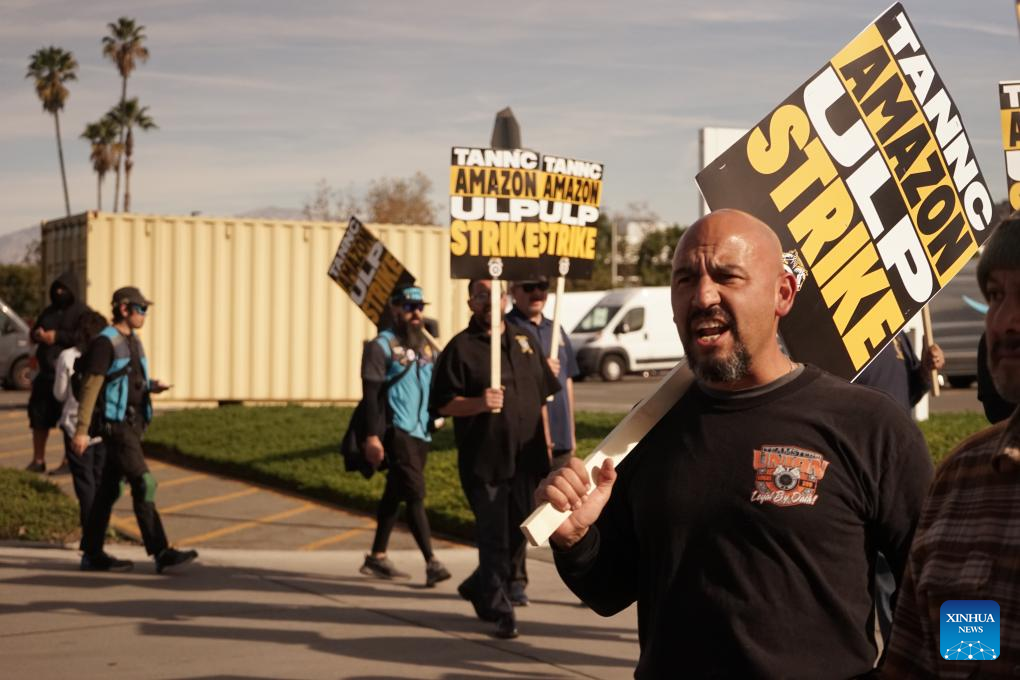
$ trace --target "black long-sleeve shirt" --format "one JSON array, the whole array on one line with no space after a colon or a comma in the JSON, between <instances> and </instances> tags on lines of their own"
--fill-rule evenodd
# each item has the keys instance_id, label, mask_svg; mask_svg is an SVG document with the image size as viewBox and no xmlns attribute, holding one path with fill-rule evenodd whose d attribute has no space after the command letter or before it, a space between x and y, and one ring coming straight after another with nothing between
<instances>
[{"instance_id":1,"label":"black long-sleeve shirt","mask_svg":"<svg viewBox=\"0 0 1020 680\"><path fill-rule=\"evenodd\" d=\"M641 654L635 677L760 677L815 678L850 677L871 670L877 655L873 632L873 563L877 549L886 555L898 580L902 572L917 518L934 470L921 432L893 401L878 391L855 387L809 366L789 382L748 397L711 396L697 386L691 389L621 464L612 496L595 526L571 550L555 552L556 565L568 586L600 615L613 615L637 600Z\"/></svg>"},{"instance_id":2,"label":"black long-sleeve shirt","mask_svg":"<svg viewBox=\"0 0 1020 680\"><path fill-rule=\"evenodd\" d=\"M78 298L77 283L73 272L66 272L52 282L49 292L51 304L42 311L32 327L31 332L33 339L36 329L40 328L46 331L55 331L55 338L52 344L40 344L36 352L39 368L39 374L52 379L55 372L56 361L61 351L75 345L79 341L78 332L82 317L88 309ZM68 296L62 300L57 298L55 292L58 287L64 287L68 292Z\"/></svg>"}]
</instances>

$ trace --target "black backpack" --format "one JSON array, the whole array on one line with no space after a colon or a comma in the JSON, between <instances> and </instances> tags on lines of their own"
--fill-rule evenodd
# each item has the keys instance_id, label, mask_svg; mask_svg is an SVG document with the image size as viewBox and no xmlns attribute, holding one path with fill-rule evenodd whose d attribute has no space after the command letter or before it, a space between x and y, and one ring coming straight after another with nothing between
<instances>
[{"instance_id":1,"label":"black backpack","mask_svg":"<svg viewBox=\"0 0 1020 680\"><path fill-rule=\"evenodd\" d=\"M340 454L344 458L345 470L349 472L354 471L360 472L366 479L370 479L377 469L370 464L365 457L362 444L367 437L366 409L364 397L356 407L349 422L347 430L342 438L340 446ZM414 364L410 362L401 372L385 382L378 394L380 402L380 409L387 414L387 424L390 420L388 409L388 390L406 375ZM388 466L385 457L378 469L383 470Z\"/></svg>"},{"instance_id":2,"label":"black backpack","mask_svg":"<svg viewBox=\"0 0 1020 680\"><path fill-rule=\"evenodd\" d=\"M83 363L83 353L75 359L73 366L73 370L69 381L71 393L76 401L80 403L81 399L84 380Z\"/></svg>"}]
</instances>

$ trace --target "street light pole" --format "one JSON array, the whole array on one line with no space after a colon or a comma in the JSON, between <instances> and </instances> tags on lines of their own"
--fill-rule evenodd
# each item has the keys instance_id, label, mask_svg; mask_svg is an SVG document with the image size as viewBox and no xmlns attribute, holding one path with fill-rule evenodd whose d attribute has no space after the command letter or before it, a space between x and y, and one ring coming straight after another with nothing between
<instances>
[{"instance_id":1,"label":"street light pole","mask_svg":"<svg viewBox=\"0 0 1020 680\"><path fill-rule=\"evenodd\" d=\"M618 218L615 218L610 221L611 229L611 288L616 288L618 269L617 270L618 247Z\"/></svg>"}]
</instances>

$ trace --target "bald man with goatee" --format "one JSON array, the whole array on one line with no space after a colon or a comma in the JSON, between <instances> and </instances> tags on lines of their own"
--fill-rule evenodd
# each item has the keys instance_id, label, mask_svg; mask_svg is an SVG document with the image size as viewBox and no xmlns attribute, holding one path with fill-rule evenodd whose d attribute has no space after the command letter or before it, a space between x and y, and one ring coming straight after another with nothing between
<instances>
[{"instance_id":1,"label":"bald man with goatee","mask_svg":"<svg viewBox=\"0 0 1020 680\"><path fill-rule=\"evenodd\" d=\"M610 460L595 472L596 488L587 494L588 475L579 460L548 476L535 496L572 513L551 538L557 569L570 589L595 611L608 617L638 602L640 652L636 678L713 677L849 678L871 671L880 653L874 625L874 559L879 550L887 556L899 580L933 468L925 442L916 426L890 398L875 390L851 385L810 365L797 364L782 351L777 339L778 324L796 302L796 280L782 265L780 242L769 227L746 213L726 210L712 213L688 228L675 249L671 282L674 319L696 381L615 471Z\"/></svg>"}]
</instances>

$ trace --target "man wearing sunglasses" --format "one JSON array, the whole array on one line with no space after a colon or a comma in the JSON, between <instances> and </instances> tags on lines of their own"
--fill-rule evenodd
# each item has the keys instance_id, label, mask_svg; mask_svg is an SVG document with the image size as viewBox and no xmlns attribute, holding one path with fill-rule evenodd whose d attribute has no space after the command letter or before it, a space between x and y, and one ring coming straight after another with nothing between
<instances>
[{"instance_id":1,"label":"man wearing sunglasses","mask_svg":"<svg viewBox=\"0 0 1020 680\"><path fill-rule=\"evenodd\" d=\"M429 403L434 357L423 331L425 301L422 289L415 285L396 292L389 301L393 327L383 331L373 340L365 344L362 361L363 402L366 409L365 421L368 435L363 445L366 458L373 467L378 467L386 458L388 470L385 489L377 510L377 527L371 553L367 555L360 570L363 574L383 579L408 578L408 574L398 570L387 556L388 540L397 520L401 502L406 503L408 524L426 563L426 587L450 578L450 573L433 555L429 525L424 507L425 490L424 471L429 444L431 440Z\"/></svg>"},{"instance_id":2,"label":"man wearing sunglasses","mask_svg":"<svg viewBox=\"0 0 1020 680\"><path fill-rule=\"evenodd\" d=\"M196 550L180 551L170 547L154 501L157 484L145 462L141 442L143 433L152 417L151 394L164 392L169 386L149 377L148 364L142 344L135 331L143 327L151 304L136 287L123 287L114 292L112 303L113 323L92 340L81 360L83 378L77 425L72 447L75 454L82 455L92 436L101 436L106 446L107 455L98 489L83 531L81 571L127 571L133 567L132 562L115 558L105 553L103 547L113 505L119 496L121 479L125 477L131 490L134 512L147 553L154 557L157 573L190 562L198 556Z\"/></svg>"},{"instance_id":3,"label":"man wearing sunglasses","mask_svg":"<svg viewBox=\"0 0 1020 680\"><path fill-rule=\"evenodd\" d=\"M513 301L513 306L506 316L506 321L533 334L552 372L556 375L561 388L547 405L548 430L550 438L547 443L552 471L563 467L574 454L576 448L575 437L573 380L579 373L576 357L566 333L560 328L560 343L556 357L550 356L553 334L553 322L542 313L548 297L549 283L548 278L543 276L533 280L517 281L511 284L510 291ZM522 543L518 552L513 555L513 576L509 596L513 606L526 606L529 602L525 591L527 583L526 560L526 544ZM537 478L532 481L535 488L542 478Z\"/></svg>"}]
</instances>

